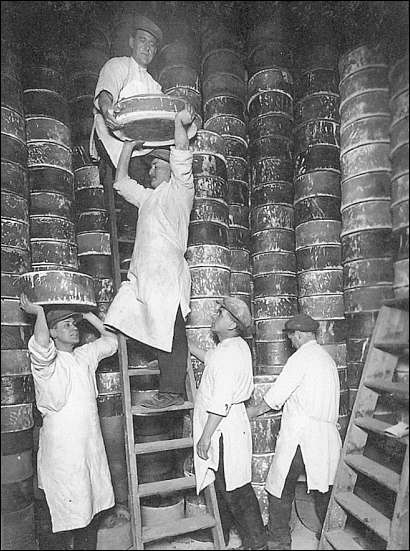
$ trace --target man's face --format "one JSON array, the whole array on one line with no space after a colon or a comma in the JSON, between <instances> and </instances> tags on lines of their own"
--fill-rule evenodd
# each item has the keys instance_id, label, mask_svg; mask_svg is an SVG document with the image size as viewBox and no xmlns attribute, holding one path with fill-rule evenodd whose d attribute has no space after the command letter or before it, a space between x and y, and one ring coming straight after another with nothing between
<instances>
[{"instance_id":1,"label":"man's face","mask_svg":"<svg viewBox=\"0 0 410 551\"><path fill-rule=\"evenodd\" d=\"M74 318L70 317L56 323L50 331L51 336L55 339L63 343L68 344L78 344L80 339L79 331Z\"/></svg>"},{"instance_id":2,"label":"man's face","mask_svg":"<svg viewBox=\"0 0 410 551\"><path fill-rule=\"evenodd\" d=\"M292 344L293 348L297 349L299 346L299 331L291 331L287 332L287 335Z\"/></svg>"},{"instance_id":3,"label":"man's face","mask_svg":"<svg viewBox=\"0 0 410 551\"><path fill-rule=\"evenodd\" d=\"M138 64L144 67L148 67L155 55L157 51L157 41L155 37L148 32L144 30L138 29L135 34L135 35L130 38L129 44L131 48L132 52L132 56Z\"/></svg>"},{"instance_id":4,"label":"man's face","mask_svg":"<svg viewBox=\"0 0 410 551\"><path fill-rule=\"evenodd\" d=\"M218 310L214 316L213 316L211 328L215 333L219 333L228 331L231 327L234 322L230 314L224 307L220 306Z\"/></svg>"},{"instance_id":5,"label":"man's face","mask_svg":"<svg viewBox=\"0 0 410 551\"><path fill-rule=\"evenodd\" d=\"M151 180L150 184L153 189L155 189L162 183L169 180L171 173L170 168L170 164L162 159L154 158L151 163L151 167L149 171L149 176Z\"/></svg>"}]
</instances>

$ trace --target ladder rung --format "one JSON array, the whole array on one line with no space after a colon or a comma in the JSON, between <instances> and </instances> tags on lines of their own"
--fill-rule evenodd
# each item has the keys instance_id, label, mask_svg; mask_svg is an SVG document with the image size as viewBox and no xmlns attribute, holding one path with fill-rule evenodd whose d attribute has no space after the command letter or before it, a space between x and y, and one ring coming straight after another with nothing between
<instances>
[{"instance_id":1,"label":"ladder rung","mask_svg":"<svg viewBox=\"0 0 410 551\"><path fill-rule=\"evenodd\" d=\"M135 444L135 453L138 454L153 453L163 451L181 449L191 447L193 446L193 441L192 437L188 437L182 438L140 443Z\"/></svg>"},{"instance_id":2,"label":"ladder rung","mask_svg":"<svg viewBox=\"0 0 410 551\"><path fill-rule=\"evenodd\" d=\"M141 368L128 368L128 375L131 376L153 375L157 375L161 374L159 369Z\"/></svg>"},{"instance_id":3,"label":"ladder rung","mask_svg":"<svg viewBox=\"0 0 410 551\"><path fill-rule=\"evenodd\" d=\"M155 495L165 494L188 489L196 487L196 476L190 476L188 477L184 477L173 479L155 482L140 484L137 490L139 497L145 497Z\"/></svg>"},{"instance_id":4,"label":"ladder rung","mask_svg":"<svg viewBox=\"0 0 410 551\"><path fill-rule=\"evenodd\" d=\"M400 475L393 471L368 458L361 455L349 454L345 458L345 463L349 465L349 466L382 485L397 493L399 488L400 479Z\"/></svg>"},{"instance_id":5,"label":"ladder rung","mask_svg":"<svg viewBox=\"0 0 410 551\"><path fill-rule=\"evenodd\" d=\"M204 514L202 515L198 515L194 517L189 517L157 526L147 527L142 529L142 538L144 543L161 539L167 537L171 537L195 531L214 527L216 523L215 519L209 514Z\"/></svg>"},{"instance_id":6,"label":"ladder rung","mask_svg":"<svg viewBox=\"0 0 410 551\"><path fill-rule=\"evenodd\" d=\"M135 236L134 238L120 237L118 237L118 241L119 243L134 244L135 240Z\"/></svg>"},{"instance_id":7,"label":"ladder rung","mask_svg":"<svg viewBox=\"0 0 410 551\"><path fill-rule=\"evenodd\" d=\"M175 411L193 409L193 403L186 400L183 404L170 406L166 408L160 409L152 409L141 406L132 406L132 415L140 415L144 416L149 415L156 415L161 413L165 413L171 411Z\"/></svg>"},{"instance_id":8,"label":"ladder rung","mask_svg":"<svg viewBox=\"0 0 410 551\"><path fill-rule=\"evenodd\" d=\"M409 389L408 384L390 382L377 379L368 379L364 381L365 386L375 391L382 393L392 394L398 399L405 400L409 400Z\"/></svg>"},{"instance_id":9,"label":"ladder rung","mask_svg":"<svg viewBox=\"0 0 410 551\"><path fill-rule=\"evenodd\" d=\"M355 418L355 424L359 427L365 430L381 435L401 441L405 442L408 437L401 438L385 432L385 430L391 426L391 423L387 423L383 421L371 417L366 416L362 417Z\"/></svg>"},{"instance_id":10,"label":"ladder rung","mask_svg":"<svg viewBox=\"0 0 410 551\"><path fill-rule=\"evenodd\" d=\"M362 499L355 495L349 492L336 493L335 496L336 501L349 513L358 519L362 523L383 539L383 540L388 541L390 529L390 520Z\"/></svg>"},{"instance_id":11,"label":"ladder rung","mask_svg":"<svg viewBox=\"0 0 410 551\"><path fill-rule=\"evenodd\" d=\"M346 531L342 530L333 530L335 531L325 532L324 535L327 541L331 544L334 549L339 550L347 550L362 551L364 548L357 543L353 537L349 535Z\"/></svg>"}]
</instances>

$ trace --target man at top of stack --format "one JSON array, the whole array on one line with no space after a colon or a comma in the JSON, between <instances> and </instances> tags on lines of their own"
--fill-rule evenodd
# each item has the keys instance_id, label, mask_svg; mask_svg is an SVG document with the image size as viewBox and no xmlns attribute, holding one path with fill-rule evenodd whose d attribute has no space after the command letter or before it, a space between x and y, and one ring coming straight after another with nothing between
<instances>
[{"instance_id":1,"label":"man at top of stack","mask_svg":"<svg viewBox=\"0 0 410 551\"><path fill-rule=\"evenodd\" d=\"M105 63L100 72L94 95L94 124L90 140L90 153L92 158L99 158L95 142L95 131L115 167L117 166L123 143L111 132L119 127L114 115L115 106L120 100L142 94L158 94L162 92L160 84L148 73L147 69L156 54L163 37L161 29L151 20L143 15L138 15L134 20L129 39L129 44L132 55L112 58ZM135 149L133 155L141 154L140 149Z\"/></svg>"}]
</instances>

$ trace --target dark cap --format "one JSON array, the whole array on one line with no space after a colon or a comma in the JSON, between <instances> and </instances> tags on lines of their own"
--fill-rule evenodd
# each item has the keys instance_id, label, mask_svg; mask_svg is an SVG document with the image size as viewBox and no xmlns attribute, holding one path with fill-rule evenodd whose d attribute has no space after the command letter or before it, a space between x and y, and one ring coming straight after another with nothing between
<instances>
[{"instance_id":1,"label":"dark cap","mask_svg":"<svg viewBox=\"0 0 410 551\"><path fill-rule=\"evenodd\" d=\"M139 15L134 18L134 23L133 28L135 31L139 29L143 30L149 33L155 37L158 42L161 42L163 38L163 34L161 30L152 20L147 17L143 15Z\"/></svg>"},{"instance_id":2,"label":"dark cap","mask_svg":"<svg viewBox=\"0 0 410 551\"><path fill-rule=\"evenodd\" d=\"M82 318L82 314L65 310L52 310L47 313L46 317L48 325L50 329L54 327L57 323L71 317L74 318L75 322L79 322Z\"/></svg>"},{"instance_id":3,"label":"dark cap","mask_svg":"<svg viewBox=\"0 0 410 551\"><path fill-rule=\"evenodd\" d=\"M289 319L285 324L284 329L288 332L296 331L307 332L315 332L319 327L319 323L307 314L298 314Z\"/></svg>"},{"instance_id":4,"label":"dark cap","mask_svg":"<svg viewBox=\"0 0 410 551\"><path fill-rule=\"evenodd\" d=\"M223 298L217 300L217 303L227 310L235 319L238 323L242 331L246 333L250 333L252 326L252 317L249 309L247 305L243 300L233 297L226 296Z\"/></svg>"},{"instance_id":5,"label":"dark cap","mask_svg":"<svg viewBox=\"0 0 410 551\"><path fill-rule=\"evenodd\" d=\"M151 162L153 158L157 158L165 161L169 163L170 161L170 150L166 149L155 149L149 153L146 157L147 161Z\"/></svg>"}]
</instances>

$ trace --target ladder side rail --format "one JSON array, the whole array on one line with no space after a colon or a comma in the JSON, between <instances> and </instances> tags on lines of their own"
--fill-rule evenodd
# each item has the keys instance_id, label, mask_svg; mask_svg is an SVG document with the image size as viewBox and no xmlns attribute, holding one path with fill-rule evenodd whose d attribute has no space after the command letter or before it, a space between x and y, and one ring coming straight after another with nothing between
<instances>
[{"instance_id":1,"label":"ladder side rail","mask_svg":"<svg viewBox=\"0 0 410 551\"><path fill-rule=\"evenodd\" d=\"M364 380L375 372L384 374L391 379L398 359L394 356L375 347L375 343L379 340L384 326L389 323L390 307L382 306L372 335L368 352L362 374L356 399L351 414L338 466L319 545L319 549L326 549L324 540L326 532L344 529L347 519L347 515L343 508L336 502L335 497L338 493L348 491L353 492L357 477L357 472L346 464L345 457L351 453L362 453L367 442L368 432L355 425L355 419L373 415L379 396L377 392L367 388L364 384Z\"/></svg>"},{"instance_id":2,"label":"ladder side rail","mask_svg":"<svg viewBox=\"0 0 410 551\"><path fill-rule=\"evenodd\" d=\"M128 358L126 340L124 335L118 334L119 345L118 350L122 395L122 401L124 416L124 423L126 454L126 459L128 479L128 501L131 519L132 548L139 549L143 549L141 516L140 503L137 493L138 483L136 460L134 456L134 440L133 419L131 407L131 399L130 382L128 372ZM115 206L112 169L107 166L104 181L105 194L107 198L107 204L109 213L110 229L110 240L112 257L114 289L117 293L121 285L120 264L120 260L118 242L117 219L115 210Z\"/></svg>"},{"instance_id":3,"label":"ladder side rail","mask_svg":"<svg viewBox=\"0 0 410 551\"><path fill-rule=\"evenodd\" d=\"M391 524L389 538L386 549L389 550L404 550L409 548L409 445L407 441L405 457L403 463L398 493L395 504L393 516Z\"/></svg>"}]
</instances>

